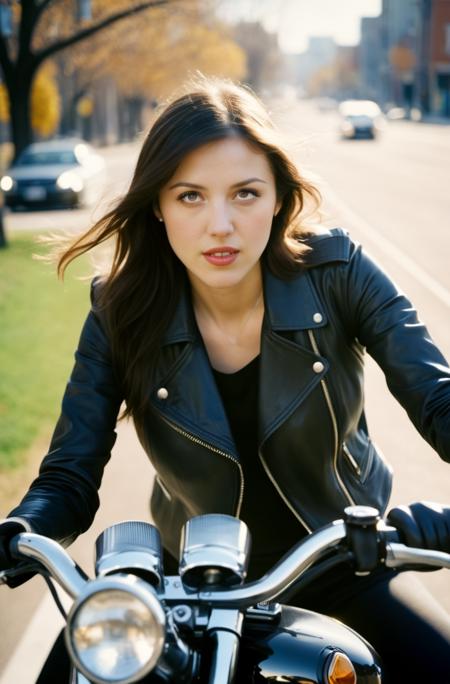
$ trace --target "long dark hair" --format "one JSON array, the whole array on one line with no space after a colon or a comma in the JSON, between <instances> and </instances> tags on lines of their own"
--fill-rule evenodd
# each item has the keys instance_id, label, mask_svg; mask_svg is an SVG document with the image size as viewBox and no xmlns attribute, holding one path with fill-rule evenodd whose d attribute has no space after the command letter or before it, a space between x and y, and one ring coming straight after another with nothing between
<instances>
[{"instance_id":1,"label":"long dark hair","mask_svg":"<svg viewBox=\"0 0 450 684\"><path fill-rule=\"evenodd\" d=\"M166 105L152 125L143 144L129 189L116 206L87 231L60 252L58 259L58 273L61 277L72 260L111 238L115 238L115 247L111 267L103 277L95 305L105 323L110 341L113 361L122 385L126 403L125 415L141 416L148 401L149 386L157 361L163 334L174 313L185 276L184 268L170 247L164 228L155 215L160 190L170 179L185 156L203 144L237 135L265 153L275 178L277 197L282 206L273 221L270 238L263 257L272 272L282 278L289 278L301 268L308 249L301 239L306 234L298 218L308 197L317 209L321 200L318 190L304 178L280 146L277 131L262 103L248 88L225 80L202 77L190 90Z\"/></svg>"}]
</instances>

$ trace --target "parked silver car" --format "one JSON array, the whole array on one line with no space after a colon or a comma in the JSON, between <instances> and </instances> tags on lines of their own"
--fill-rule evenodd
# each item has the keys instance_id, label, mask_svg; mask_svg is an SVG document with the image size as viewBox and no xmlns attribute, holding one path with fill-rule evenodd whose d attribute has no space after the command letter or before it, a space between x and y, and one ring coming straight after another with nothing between
<instances>
[{"instance_id":1,"label":"parked silver car","mask_svg":"<svg viewBox=\"0 0 450 684\"><path fill-rule=\"evenodd\" d=\"M0 180L0 187L3 192L5 206L12 208L25 207L41 207L48 206L67 207L88 206L98 198L105 185L105 166L103 158L85 141L75 138L67 138L35 143L27 147Z\"/></svg>"}]
</instances>

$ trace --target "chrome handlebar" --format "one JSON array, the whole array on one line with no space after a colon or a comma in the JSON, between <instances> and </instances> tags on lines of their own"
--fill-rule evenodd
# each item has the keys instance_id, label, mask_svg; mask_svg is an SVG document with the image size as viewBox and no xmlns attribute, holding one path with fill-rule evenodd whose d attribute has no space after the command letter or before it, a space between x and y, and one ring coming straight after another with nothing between
<instances>
[{"instance_id":1,"label":"chrome handlebar","mask_svg":"<svg viewBox=\"0 0 450 684\"><path fill-rule=\"evenodd\" d=\"M271 601L284 591L306 570L346 538L346 524L340 520L327 525L298 543L268 572L261 579L244 585L235 589L231 589L211 591L202 591L197 595L200 602L213 606L223 606L232 604L237 607L244 608L266 601Z\"/></svg>"},{"instance_id":2,"label":"chrome handlebar","mask_svg":"<svg viewBox=\"0 0 450 684\"><path fill-rule=\"evenodd\" d=\"M393 568L417 564L437 567L442 568L450 569L450 554L442 552L431 550L408 547L402 544L396 543L391 543L386 545L386 556L385 563L387 567Z\"/></svg>"},{"instance_id":3,"label":"chrome handlebar","mask_svg":"<svg viewBox=\"0 0 450 684\"><path fill-rule=\"evenodd\" d=\"M178 577L168 577L158 593L161 599L184 602L194 602L216 608L227 608L244 609L261 602L273 601L298 579L308 568L321 559L347 538L347 526L343 520L337 520L303 539L295 546L268 572L260 579L239 587L195 592L185 588ZM15 536L10 549L16 558L36 560L45 568L69 596L76 598L90 579L57 542L37 534L25 532ZM402 544L388 542L386 546L385 566L395 568L414 564L427 565L437 567L450 568L450 554L430 550L411 548ZM381 520L376 526L381 535L388 529Z\"/></svg>"},{"instance_id":4,"label":"chrome handlebar","mask_svg":"<svg viewBox=\"0 0 450 684\"><path fill-rule=\"evenodd\" d=\"M53 540L37 534L24 532L17 535L12 543L12 552L15 557L31 559L37 561L48 570L51 575L69 596L75 598L79 595L89 578L64 549L60 544Z\"/></svg>"}]
</instances>

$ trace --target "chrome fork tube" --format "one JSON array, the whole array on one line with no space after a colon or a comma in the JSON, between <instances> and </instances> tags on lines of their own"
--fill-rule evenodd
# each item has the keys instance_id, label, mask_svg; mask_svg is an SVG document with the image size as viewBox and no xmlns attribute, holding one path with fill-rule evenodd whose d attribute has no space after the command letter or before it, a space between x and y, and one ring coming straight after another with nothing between
<instances>
[{"instance_id":1,"label":"chrome fork tube","mask_svg":"<svg viewBox=\"0 0 450 684\"><path fill-rule=\"evenodd\" d=\"M243 623L243 615L240 611L233 609L224 610L218 609L213 609L211 615L208 625L208 631L212 644L212 655L209 684L233 684L236 671L240 641Z\"/></svg>"},{"instance_id":2,"label":"chrome fork tube","mask_svg":"<svg viewBox=\"0 0 450 684\"><path fill-rule=\"evenodd\" d=\"M234 681L239 645L239 638L236 634L225 631L216 631L210 636L213 640L213 655L209 680L209 684L230 684Z\"/></svg>"}]
</instances>

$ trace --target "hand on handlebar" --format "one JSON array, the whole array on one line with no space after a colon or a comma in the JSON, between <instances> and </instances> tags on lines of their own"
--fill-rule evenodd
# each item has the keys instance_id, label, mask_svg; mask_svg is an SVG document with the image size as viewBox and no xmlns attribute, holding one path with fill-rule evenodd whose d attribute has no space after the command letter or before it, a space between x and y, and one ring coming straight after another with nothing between
<instances>
[{"instance_id":1,"label":"hand on handlebar","mask_svg":"<svg viewBox=\"0 0 450 684\"><path fill-rule=\"evenodd\" d=\"M417 502L407 506L399 506L392 509L387 516L387 521L397 528L404 543L411 547L435 550L450 553L450 507L430 502Z\"/></svg>"},{"instance_id":2,"label":"hand on handlebar","mask_svg":"<svg viewBox=\"0 0 450 684\"><path fill-rule=\"evenodd\" d=\"M4 521L0 523L0 569L4 570L13 567L17 563L11 556L9 550L9 543L14 536L25 531L25 527L17 521L4 520Z\"/></svg>"},{"instance_id":3,"label":"hand on handlebar","mask_svg":"<svg viewBox=\"0 0 450 684\"><path fill-rule=\"evenodd\" d=\"M10 545L10 541L18 534L26 531L26 527L16 520L10 520L6 519L0 522L0 570L8 570L17 566L19 562L11 556L9 547ZM30 573L26 573L13 577L8 578L6 582L9 587L13 588L19 586L34 575Z\"/></svg>"}]
</instances>

